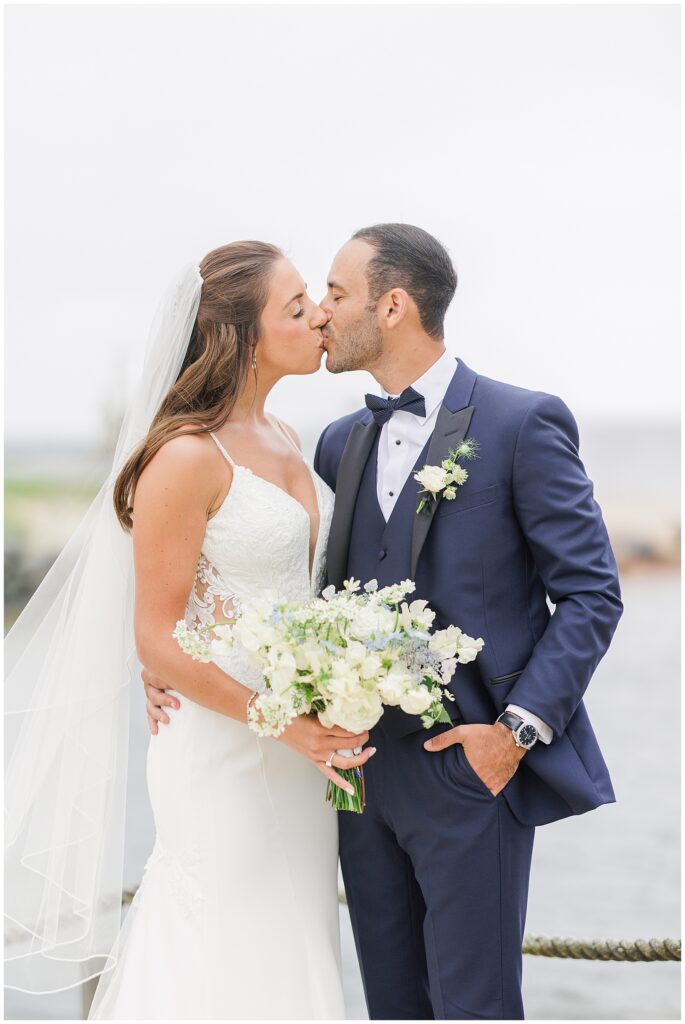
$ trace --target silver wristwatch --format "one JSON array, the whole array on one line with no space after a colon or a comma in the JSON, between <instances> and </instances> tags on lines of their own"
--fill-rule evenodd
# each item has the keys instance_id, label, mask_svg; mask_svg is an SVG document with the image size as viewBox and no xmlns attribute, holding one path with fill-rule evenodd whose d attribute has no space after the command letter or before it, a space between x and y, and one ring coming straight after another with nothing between
<instances>
[{"instance_id":1,"label":"silver wristwatch","mask_svg":"<svg viewBox=\"0 0 685 1024\"><path fill-rule=\"evenodd\" d=\"M538 740L539 736L537 728L532 724L524 721L510 712L506 711L496 719L512 731L513 737L517 746L528 750L532 748Z\"/></svg>"}]
</instances>

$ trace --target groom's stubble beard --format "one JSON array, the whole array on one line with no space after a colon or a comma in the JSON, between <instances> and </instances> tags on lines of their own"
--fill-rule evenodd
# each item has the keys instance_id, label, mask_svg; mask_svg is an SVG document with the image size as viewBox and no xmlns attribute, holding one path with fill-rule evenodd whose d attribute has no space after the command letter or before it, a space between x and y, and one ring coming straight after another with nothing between
<instances>
[{"instance_id":1,"label":"groom's stubble beard","mask_svg":"<svg viewBox=\"0 0 685 1024\"><path fill-rule=\"evenodd\" d=\"M334 351L327 350L326 368L330 372L336 374L350 371L366 369L381 357L384 346L382 333L376 321L376 307L368 307L364 315L354 323L345 327L343 331L331 331L330 326L324 328L334 343Z\"/></svg>"}]
</instances>

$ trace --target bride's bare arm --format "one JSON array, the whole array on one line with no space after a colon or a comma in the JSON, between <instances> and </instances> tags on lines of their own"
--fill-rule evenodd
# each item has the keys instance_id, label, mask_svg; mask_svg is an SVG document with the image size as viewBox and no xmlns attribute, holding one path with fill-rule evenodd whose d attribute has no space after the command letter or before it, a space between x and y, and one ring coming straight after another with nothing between
<instances>
[{"instance_id":1,"label":"bride's bare arm","mask_svg":"<svg viewBox=\"0 0 685 1024\"><path fill-rule=\"evenodd\" d=\"M192 588L210 511L216 507L225 490L230 468L218 460L208 438L196 435L185 435L168 442L153 458L140 477L134 498L133 537L136 582L135 613L136 642L139 658L147 670L164 679L167 687L175 690L199 704L243 722L246 718L246 707L251 691L215 665L198 663L182 652L172 635L177 621L184 617L187 600Z\"/></svg>"}]
</instances>

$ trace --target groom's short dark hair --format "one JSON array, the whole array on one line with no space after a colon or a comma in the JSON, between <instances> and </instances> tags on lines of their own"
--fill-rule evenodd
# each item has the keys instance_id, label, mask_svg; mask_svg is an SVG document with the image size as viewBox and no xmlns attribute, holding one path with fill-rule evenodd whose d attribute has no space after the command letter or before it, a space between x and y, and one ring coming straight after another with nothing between
<instances>
[{"instance_id":1,"label":"groom's short dark hair","mask_svg":"<svg viewBox=\"0 0 685 1024\"><path fill-rule=\"evenodd\" d=\"M416 303L422 326L428 334L440 340L444 337L444 318L457 286L457 275L447 250L437 239L421 228L404 223L386 223L360 229L351 238L365 241L376 250L366 269L370 295L374 303L386 292L394 288L403 288Z\"/></svg>"}]
</instances>

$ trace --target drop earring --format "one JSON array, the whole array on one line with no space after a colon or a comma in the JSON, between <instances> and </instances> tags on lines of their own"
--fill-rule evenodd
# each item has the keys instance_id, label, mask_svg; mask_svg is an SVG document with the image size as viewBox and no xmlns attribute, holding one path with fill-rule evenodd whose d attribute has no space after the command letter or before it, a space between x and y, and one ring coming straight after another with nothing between
<instances>
[{"instance_id":1,"label":"drop earring","mask_svg":"<svg viewBox=\"0 0 685 1024\"><path fill-rule=\"evenodd\" d=\"M256 354L253 350L252 361L252 369L255 370L257 369Z\"/></svg>"}]
</instances>

